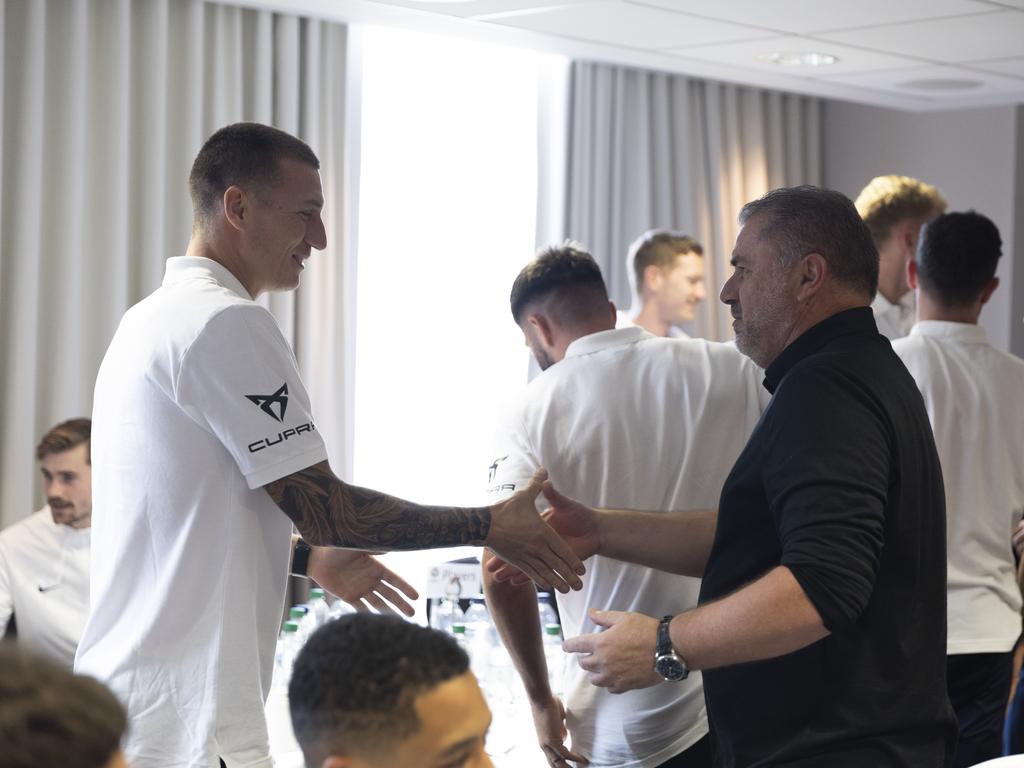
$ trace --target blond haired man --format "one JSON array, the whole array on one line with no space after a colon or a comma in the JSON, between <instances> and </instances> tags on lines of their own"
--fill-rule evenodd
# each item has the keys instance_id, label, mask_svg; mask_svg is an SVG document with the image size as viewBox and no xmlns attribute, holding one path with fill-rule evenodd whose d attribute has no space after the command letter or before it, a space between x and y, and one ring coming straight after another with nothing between
<instances>
[{"instance_id":1,"label":"blond haired man","mask_svg":"<svg viewBox=\"0 0 1024 768\"><path fill-rule=\"evenodd\" d=\"M638 237L630 247L627 259L627 269L634 292L633 306L628 312L618 312L617 327L636 325L659 337L689 338L679 326L695 319L695 306L706 298L705 269L702 246L695 240L685 234L663 230L651 230Z\"/></svg>"},{"instance_id":2,"label":"blond haired man","mask_svg":"<svg viewBox=\"0 0 1024 768\"><path fill-rule=\"evenodd\" d=\"M878 291L871 306L880 332L891 340L906 336L915 320L915 294L910 289L907 276L907 263L914 258L921 228L924 223L945 211L947 202L937 187L910 177L897 175L886 175L873 178L855 200L856 209L868 226L880 257Z\"/></svg>"}]
</instances>

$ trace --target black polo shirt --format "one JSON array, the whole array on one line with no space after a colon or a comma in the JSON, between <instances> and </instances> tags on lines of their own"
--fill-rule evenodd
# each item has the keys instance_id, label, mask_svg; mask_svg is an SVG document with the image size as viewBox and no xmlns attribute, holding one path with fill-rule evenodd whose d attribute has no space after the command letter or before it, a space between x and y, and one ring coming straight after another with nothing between
<instances>
[{"instance_id":1,"label":"black polo shirt","mask_svg":"<svg viewBox=\"0 0 1024 768\"><path fill-rule=\"evenodd\" d=\"M728 595L780 565L788 566L831 632L825 639L784 657L705 671L704 682L717 766L819 766L826 768L942 767L950 765L957 727L946 693L946 556L944 496L939 462L924 404L915 382L877 329L869 307L844 310L813 327L788 346L766 370L765 386L774 396L724 484L716 533L701 590L701 604Z\"/></svg>"}]
</instances>

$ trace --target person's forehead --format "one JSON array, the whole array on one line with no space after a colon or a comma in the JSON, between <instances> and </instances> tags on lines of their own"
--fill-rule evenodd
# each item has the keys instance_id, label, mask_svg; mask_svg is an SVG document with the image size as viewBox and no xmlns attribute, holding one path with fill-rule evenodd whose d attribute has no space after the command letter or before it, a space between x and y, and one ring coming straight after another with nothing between
<instances>
[{"instance_id":1,"label":"person's forehead","mask_svg":"<svg viewBox=\"0 0 1024 768\"><path fill-rule=\"evenodd\" d=\"M273 187L275 192L293 199L302 204L322 206L323 202L322 184L319 172L313 165L293 158L285 158L279 161L278 170Z\"/></svg>"},{"instance_id":2,"label":"person's forehead","mask_svg":"<svg viewBox=\"0 0 1024 768\"><path fill-rule=\"evenodd\" d=\"M80 471L83 467L87 467L86 454L87 447L84 442L68 450L57 453L53 453L43 457L40 461L40 466L51 472L66 471Z\"/></svg>"},{"instance_id":3,"label":"person's forehead","mask_svg":"<svg viewBox=\"0 0 1024 768\"><path fill-rule=\"evenodd\" d=\"M446 681L416 698L414 706L421 725L417 732L402 744L402 752L419 757L423 765L431 765L431 759L443 754L452 747L480 737L486 730L490 721L490 712L472 672L468 672Z\"/></svg>"}]
</instances>

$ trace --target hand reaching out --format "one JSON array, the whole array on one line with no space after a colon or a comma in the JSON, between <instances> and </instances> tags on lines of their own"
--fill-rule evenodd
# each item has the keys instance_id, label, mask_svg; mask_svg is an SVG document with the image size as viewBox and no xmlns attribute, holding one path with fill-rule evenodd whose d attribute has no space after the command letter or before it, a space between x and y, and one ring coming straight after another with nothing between
<instances>
[{"instance_id":1,"label":"hand reaching out","mask_svg":"<svg viewBox=\"0 0 1024 768\"><path fill-rule=\"evenodd\" d=\"M327 547L314 547L311 551L308 568L309 576L329 592L361 611L368 611L372 608L381 613L402 613L408 616L414 615L414 608L407 600L416 600L419 596L416 590L401 577L383 565L378 559L367 552Z\"/></svg>"}]
</instances>

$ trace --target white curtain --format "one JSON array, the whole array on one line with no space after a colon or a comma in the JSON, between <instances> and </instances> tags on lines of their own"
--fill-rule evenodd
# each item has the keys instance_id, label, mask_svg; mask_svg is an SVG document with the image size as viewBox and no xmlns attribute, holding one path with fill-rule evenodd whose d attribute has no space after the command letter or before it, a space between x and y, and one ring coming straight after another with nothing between
<instances>
[{"instance_id":1,"label":"white curtain","mask_svg":"<svg viewBox=\"0 0 1024 768\"><path fill-rule=\"evenodd\" d=\"M351 397L335 383L347 381L352 337L337 299L351 292L343 245L345 224L346 29L342 25L194 0L0 0L0 48L2 103L0 118L0 363L0 524L7 525L29 514L40 502L33 447L43 432L62 419L91 413L93 385L101 358L123 312L160 285L165 258L185 252L192 220L186 180L194 154L213 131L230 122L250 120L273 124L304 138L321 157L329 248L314 256L299 292L272 296L269 303L295 349L334 462L343 472L348 465L346 426Z\"/></svg>"},{"instance_id":2,"label":"white curtain","mask_svg":"<svg viewBox=\"0 0 1024 768\"><path fill-rule=\"evenodd\" d=\"M704 245L709 299L700 306L692 331L697 335L716 340L731 339L731 317L716 296L730 273L729 259L737 231L736 217L743 204L776 187L819 183L822 175L820 100L694 79L681 76L578 61L571 68L565 236L585 242L603 268L612 298L621 309L629 308L632 298L626 270L627 248L636 236L653 227L682 230Z\"/></svg>"}]
</instances>

